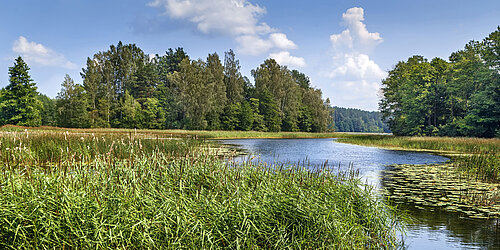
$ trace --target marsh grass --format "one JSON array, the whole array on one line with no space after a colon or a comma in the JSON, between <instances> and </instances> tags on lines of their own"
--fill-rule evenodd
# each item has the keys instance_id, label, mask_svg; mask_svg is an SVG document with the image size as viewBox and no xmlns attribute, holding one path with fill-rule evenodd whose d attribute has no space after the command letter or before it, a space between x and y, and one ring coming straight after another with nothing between
<instances>
[{"instance_id":1,"label":"marsh grass","mask_svg":"<svg viewBox=\"0 0 500 250\"><path fill-rule=\"evenodd\" d=\"M23 132L27 130L35 132L55 132L59 133L68 131L72 133L83 133L108 134L125 134L129 133L134 134L146 134L163 136L178 137L217 139L227 139L236 138L240 139L245 138L336 138L340 137L343 138L353 136L349 133L335 133L331 132L319 133L297 132L272 132L250 131L217 131L195 130L169 129L170 130L132 129L98 128L99 129L62 128L46 126L36 127L26 127L10 125L5 125L0 128L0 132Z\"/></svg>"},{"instance_id":2,"label":"marsh grass","mask_svg":"<svg viewBox=\"0 0 500 250\"><path fill-rule=\"evenodd\" d=\"M350 137L337 140L341 142L363 145L395 148L417 150L440 151L444 153L466 153L489 152L500 152L500 139L495 138L491 139L482 138L450 137L403 137L387 135L353 135Z\"/></svg>"},{"instance_id":3,"label":"marsh grass","mask_svg":"<svg viewBox=\"0 0 500 250\"><path fill-rule=\"evenodd\" d=\"M107 158L110 161L114 161L128 159L129 161L134 158L148 155L154 152L159 153L163 153L165 157L172 158L187 154L202 143L198 140L187 138L180 140L180 138L162 137L158 135L125 133L121 134L91 133L49 132L34 132L27 130L20 132L4 133L0 135L0 161L8 167L13 166L43 166L47 167L54 164L63 165L67 164L71 165L77 162L90 163L98 156Z\"/></svg>"},{"instance_id":4,"label":"marsh grass","mask_svg":"<svg viewBox=\"0 0 500 250\"><path fill-rule=\"evenodd\" d=\"M0 198L0 248L143 248L197 249L218 248L286 248L311 249L354 248L367 249L396 248L401 246L396 233L403 226L392 208L384 204L376 194L351 174L337 175L326 167L314 170L291 165L276 167L250 162L237 164L221 159L202 146L200 140L157 138L145 133L132 135L130 131L94 134L80 131L63 132L51 131L6 131L1 135Z\"/></svg>"},{"instance_id":5,"label":"marsh grass","mask_svg":"<svg viewBox=\"0 0 500 250\"><path fill-rule=\"evenodd\" d=\"M459 170L463 172L468 179L473 179L481 181L486 181L500 183L500 152L490 152L478 151L468 155L461 156L455 161L454 166Z\"/></svg>"}]
</instances>

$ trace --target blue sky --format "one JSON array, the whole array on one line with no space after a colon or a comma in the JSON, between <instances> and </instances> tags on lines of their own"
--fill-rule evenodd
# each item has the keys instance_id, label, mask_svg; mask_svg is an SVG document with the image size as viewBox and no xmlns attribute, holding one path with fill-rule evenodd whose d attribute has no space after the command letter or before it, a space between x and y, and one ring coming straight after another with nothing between
<instances>
[{"instance_id":1,"label":"blue sky","mask_svg":"<svg viewBox=\"0 0 500 250\"><path fill-rule=\"evenodd\" d=\"M275 0L269 1L253 0L54 0L5 0L0 5L0 88L8 85L8 67L13 65L14 58L20 55L29 63L31 75L41 92L55 98L65 74L69 74L76 82L81 83L80 73L88 57L99 51L103 51L119 41L136 44L148 54L162 54L169 48L183 47L192 59L206 58L207 54L217 52L222 58L225 50L233 49L240 60L243 75L250 77L250 71L270 57L293 69L297 69L310 77L314 86L322 89L325 98L329 97L334 105L372 110L377 110L379 83L397 62L414 55L422 55L428 58L439 57L446 59L451 53L460 49L470 40L481 40L500 26L500 0L478 1L450 0L417 1L397 0L338 0L294 1Z\"/></svg>"}]
</instances>

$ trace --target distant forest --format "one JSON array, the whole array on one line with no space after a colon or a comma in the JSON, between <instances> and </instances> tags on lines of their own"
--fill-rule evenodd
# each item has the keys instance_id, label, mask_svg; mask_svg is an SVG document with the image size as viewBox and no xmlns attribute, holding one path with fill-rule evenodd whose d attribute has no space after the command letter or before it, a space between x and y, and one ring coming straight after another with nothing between
<instances>
[{"instance_id":1,"label":"distant forest","mask_svg":"<svg viewBox=\"0 0 500 250\"><path fill-rule=\"evenodd\" d=\"M430 61L421 56L413 56L406 61L402 61L396 64L382 84L383 95L380 107L384 117L388 122L391 130L395 135L418 136L459 136L482 137L500 137L500 26L482 41L472 41L467 44L464 49L451 54L448 62L440 58L435 58Z\"/></svg>"},{"instance_id":2,"label":"distant forest","mask_svg":"<svg viewBox=\"0 0 500 250\"><path fill-rule=\"evenodd\" d=\"M380 112L372 111L366 111L358 109L351 108L333 107L334 121L335 131L342 132L367 132L390 133L388 125L382 121L382 115Z\"/></svg>"},{"instance_id":3,"label":"distant forest","mask_svg":"<svg viewBox=\"0 0 500 250\"><path fill-rule=\"evenodd\" d=\"M56 98L52 99L38 92L35 82L30 78L28 66L21 57L17 58L13 66L9 68L10 85L0 90L0 125L7 124L30 126L47 125L74 128L109 128L182 129L213 130L293 131L321 132L333 127L329 105L329 100L323 100L321 90L313 88L308 77L304 74L280 65L274 59L268 59L251 72L254 79L253 85L246 77L241 75L239 62L231 49L225 53L223 63L216 53L209 54L206 60L192 60L182 48L170 49L163 55L149 56L133 43L125 45L120 42L116 45L111 45L109 50L99 52L88 58L86 66L81 73L83 84L77 84L67 74L61 85L61 89Z\"/></svg>"}]
</instances>

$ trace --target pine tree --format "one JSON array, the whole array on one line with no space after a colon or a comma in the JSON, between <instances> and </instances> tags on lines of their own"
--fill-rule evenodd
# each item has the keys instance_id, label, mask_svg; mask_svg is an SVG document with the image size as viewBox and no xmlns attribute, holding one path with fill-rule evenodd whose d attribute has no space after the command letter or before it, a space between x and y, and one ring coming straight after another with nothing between
<instances>
[{"instance_id":1,"label":"pine tree","mask_svg":"<svg viewBox=\"0 0 500 250\"><path fill-rule=\"evenodd\" d=\"M12 124L26 126L41 126L41 111L43 108L42 104L37 98L38 94L36 85L31 78L29 74L29 67L20 56L16 60L13 67L9 67L10 84L2 91L3 93L0 100L0 124Z\"/></svg>"}]
</instances>

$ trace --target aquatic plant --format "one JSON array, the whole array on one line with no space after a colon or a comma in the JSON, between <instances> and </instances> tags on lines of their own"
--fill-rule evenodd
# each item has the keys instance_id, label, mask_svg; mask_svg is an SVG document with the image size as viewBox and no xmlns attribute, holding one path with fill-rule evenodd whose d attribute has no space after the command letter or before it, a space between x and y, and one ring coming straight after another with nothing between
<instances>
[{"instance_id":1,"label":"aquatic plant","mask_svg":"<svg viewBox=\"0 0 500 250\"><path fill-rule=\"evenodd\" d=\"M461 172L457 172L453 164L443 164L441 165L392 165L389 170L384 171L383 186L391 200L396 203L410 204L414 204L416 208L434 211L434 209L443 209L447 211L460 213L467 217L479 219L496 218L500 218L500 184L492 183L485 183L481 181L472 179L468 176L464 176Z\"/></svg>"}]
</instances>

